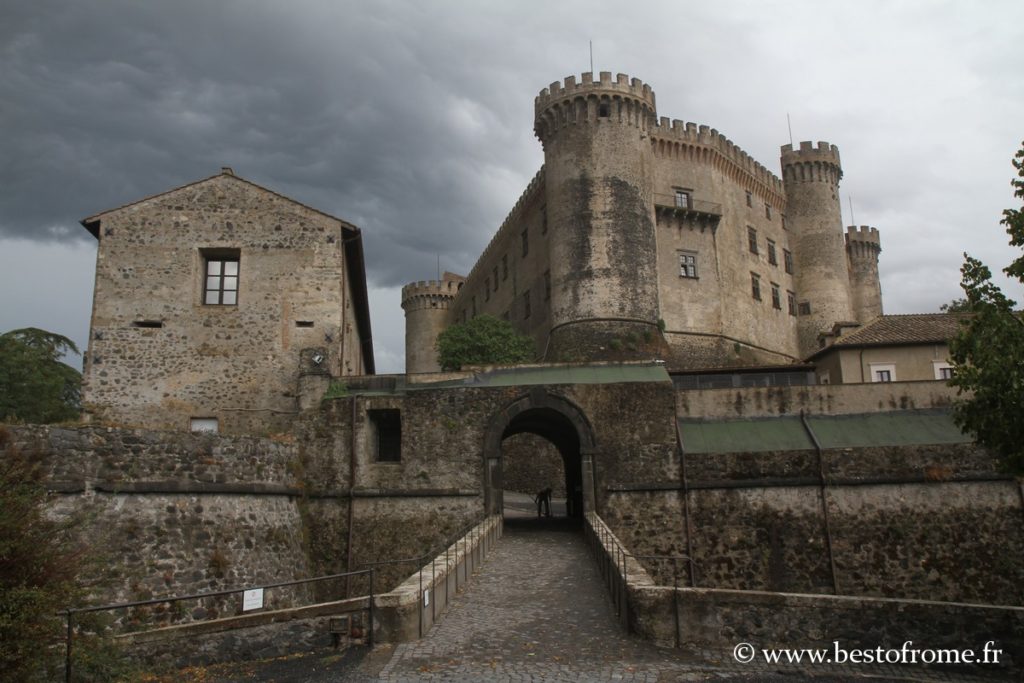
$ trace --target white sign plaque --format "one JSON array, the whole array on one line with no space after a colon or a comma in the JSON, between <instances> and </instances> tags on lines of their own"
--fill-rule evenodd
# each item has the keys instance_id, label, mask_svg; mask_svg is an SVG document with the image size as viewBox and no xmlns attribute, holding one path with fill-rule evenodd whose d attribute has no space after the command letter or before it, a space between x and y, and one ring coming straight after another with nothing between
<instances>
[{"instance_id":1,"label":"white sign plaque","mask_svg":"<svg viewBox=\"0 0 1024 683\"><path fill-rule=\"evenodd\" d=\"M430 602L430 596L429 589L423 592L423 596L424 606L429 606Z\"/></svg>"},{"instance_id":2,"label":"white sign plaque","mask_svg":"<svg viewBox=\"0 0 1024 683\"><path fill-rule=\"evenodd\" d=\"M264 588L258 588L256 589L246 590L243 594L243 602L242 611L244 612L263 608L264 594Z\"/></svg>"}]
</instances>

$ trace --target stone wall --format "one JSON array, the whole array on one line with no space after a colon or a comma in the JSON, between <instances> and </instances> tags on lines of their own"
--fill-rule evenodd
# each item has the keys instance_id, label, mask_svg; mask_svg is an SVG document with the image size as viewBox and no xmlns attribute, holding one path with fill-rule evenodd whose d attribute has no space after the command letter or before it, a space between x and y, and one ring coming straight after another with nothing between
<instances>
[{"instance_id":1,"label":"stone wall","mask_svg":"<svg viewBox=\"0 0 1024 683\"><path fill-rule=\"evenodd\" d=\"M555 446L541 437L531 434L519 434L508 438L502 442L502 472L505 490L533 495L547 487L551 487L555 498L565 498L565 467L562 457Z\"/></svg>"},{"instance_id":2,"label":"stone wall","mask_svg":"<svg viewBox=\"0 0 1024 683\"><path fill-rule=\"evenodd\" d=\"M341 221L226 173L85 220L99 241L89 348L85 356L83 398L87 412L104 423L162 429L188 430L190 418L216 418L223 432L257 434L285 431L296 413L296 380L303 348L324 348L324 365L333 375L364 374L373 365L361 341L370 331L359 329L356 312L362 302L354 300L364 284L353 285L352 278L363 278L345 252L358 247L345 241L358 239L358 230ZM207 260L234 259L237 265L236 300L217 305L205 302Z\"/></svg>"}]
</instances>

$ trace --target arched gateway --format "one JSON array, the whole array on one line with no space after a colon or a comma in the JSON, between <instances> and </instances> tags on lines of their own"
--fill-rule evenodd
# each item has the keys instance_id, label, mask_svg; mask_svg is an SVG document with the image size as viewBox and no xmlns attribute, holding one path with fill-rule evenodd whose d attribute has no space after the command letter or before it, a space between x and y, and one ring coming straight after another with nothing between
<instances>
[{"instance_id":1,"label":"arched gateway","mask_svg":"<svg viewBox=\"0 0 1024 683\"><path fill-rule=\"evenodd\" d=\"M486 433L484 447L484 475L485 507L487 514L502 514L503 504L502 495L503 489L501 445L504 438L521 433L532 433L546 439L554 445L562 456L566 481L567 507L569 516L582 517L584 510L594 510L593 461L596 445L592 426L581 409L565 398L548 392L542 388L536 388L528 394L515 399L492 418Z\"/></svg>"}]
</instances>

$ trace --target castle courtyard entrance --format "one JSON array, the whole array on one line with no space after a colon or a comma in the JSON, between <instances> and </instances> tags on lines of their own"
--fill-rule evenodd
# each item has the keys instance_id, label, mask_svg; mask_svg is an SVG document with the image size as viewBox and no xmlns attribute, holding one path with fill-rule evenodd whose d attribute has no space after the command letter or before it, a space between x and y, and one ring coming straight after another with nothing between
<instances>
[{"instance_id":1,"label":"castle courtyard entrance","mask_svg":"<svg viewBox=\"0 0 1024 683\"><path fill-rule=\"evenodd\" d=\"M510 509L524 510L528 502L536 514L535 494L550 487L557 503L550 509L554 515L578 519L593 505L592 458L594 447L593 433L588 420L579 408L564 398L539 390L515 400L493 418L488 429L484 451L485 465L485 502L487 514L503 514L506 504L504 493L511 484L519 493L507 502ZM561 467L552 459L560 455Z\"/></svg>"}]
</instances>

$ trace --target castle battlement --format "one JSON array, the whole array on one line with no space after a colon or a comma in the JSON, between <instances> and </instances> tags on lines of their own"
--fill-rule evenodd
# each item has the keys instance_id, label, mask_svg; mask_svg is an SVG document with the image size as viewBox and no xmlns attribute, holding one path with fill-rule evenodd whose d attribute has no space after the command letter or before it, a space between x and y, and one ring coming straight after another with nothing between
<instances>
[{"instance_id":1,"label":"castle battlement","mask_svg":"<svg viewBox=\"0 0 1024 683\"><path fill-rule=\"evenodd\" d=\"M848 226L846 230L845 239L848 246L855 245L859 245L864 248L873 249L877 251L881 251L880 242L880 235L877 228L866 226Z\"/></svg>"},{"instance_id":2,"label":"castle battlement","mask_svg":"<svg viewBox=\"0 0 1024 683\"><path fill-rule=\"evenodd\" d=\"M551 105L579 97L604 94L610 96L631 96L646 103L654 110L655 106L655 95L650 86L635 78L630 79L626 74L617 74L613 82L611 72L599 72L599 81L594 81L593 72L583 72L581 78L581 82L577 83L575 75L566 77L563 82L554 81L548 88L544 88L535 99L535 112L539 113Z\"/></svg>"},{"instance_id":3,"label":"castle battlement","mask_svg":"<svg viewBox=\"0 0 1024 683\"><path fill-rule=\"evenodd\" d=\"M442 280L433 280L419 281L405 285L401 291L401 306L407 311L422 308L439 308L446 309L454 299L461 284L461 280L447 278Z\"/></svg>"},{"instance_id":4,"label":"castle battlement","mask_svg":"<svg viewBox=\"0 0 1024 683\"><path fill-rule=\"evenodd\" d=\"M792 143L781 146L781 161L785 179L793 182L825 181L837 184L842 176L842 171L838 146L820 140L815 147L811 141L801 141L798 149L794 150Z\"/></svg>"},{"instance_id":5,"label":"castle battlement","mask_svg":"<svg viewBox=\"0 0 1024 683\"><path fill-rule=\"evenodd\" d=\"M715 129L708 126L674 119L670 121L669 117L660 117L651 133L656 152L662 152L660 145L688 145L708 148L717 152L738 171L749 176L769 191L780 196L784 193L783 183L781 179L722 134Z\"/></svg>"},{"instance_id":6,"label":"castle battlement","mask_svg":"<svg viewBox=\"0 0 1024 683\"><path fill-rule=\"evenodd\" d=\"M465 282L475 282L477 273L484 264L488 263L491 255L495 249L495 245L504 234L508 226L515 224L518 217L525 204L534 194L543 189L545 168L542 166L531 180L528 185L489 242L469 273L465 278Z\"/></svg>"}]
</instances>

